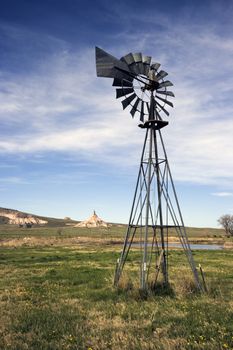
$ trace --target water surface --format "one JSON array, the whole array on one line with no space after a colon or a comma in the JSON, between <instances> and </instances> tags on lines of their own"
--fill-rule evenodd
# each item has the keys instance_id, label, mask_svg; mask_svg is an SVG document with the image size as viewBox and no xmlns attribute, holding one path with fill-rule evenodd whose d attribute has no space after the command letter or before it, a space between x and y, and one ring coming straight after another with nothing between
<instances>
[{"instance_id":1,"label":"water surface","mask_svg":"<svg viewBox=\"0 0 233 350\"><path fill-rule=\"evenodd\" d=\"M190 244L190 248L193 250L220 250L224 249L223 245L213 244ZM181 243L172 243L172 242L168 244L168 247L173 248L182 248L182 247ZM135 247L139 247L141 246L140 243L132 243L132 246ZM148 243L148 246L151 246L151 243Z\"/></svg>"}]
</instances>

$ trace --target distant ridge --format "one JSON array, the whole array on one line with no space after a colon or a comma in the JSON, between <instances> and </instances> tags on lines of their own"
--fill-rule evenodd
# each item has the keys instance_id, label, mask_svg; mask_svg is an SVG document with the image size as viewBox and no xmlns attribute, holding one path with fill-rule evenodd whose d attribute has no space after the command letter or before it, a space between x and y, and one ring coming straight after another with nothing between
<instances>
[{"instance_id":1,"label":"distant ridge","mask_svg":"<svg viewBox=\"0 0 233 350\"><path fill-rule=\"evenodd\" d=\"M35 225L44 225L48 223L48 221L40 218L34 215L23 212L17 210L5 208L0 207L0 219L1 223L5 224L20 225L28 225L26 224Z\"/></svg>"},{"instance_id":2,"label":"distant ridge","mask_svg":"<svg viewBox=\"0 0 233 350\"><path fill-rule=\"evenodd\" d=\"M13 225L21 225L26 226L27 224L32 225L45 225L51 227L60 227L68 225L74 225L78 223L78 222L79 221L75 220L70 219L72 218L66 217L63 219L59 218L55 218L38 215L20 211L19 210L0 207L0 225L8 224Z\"/></svg>"}]
</instances>

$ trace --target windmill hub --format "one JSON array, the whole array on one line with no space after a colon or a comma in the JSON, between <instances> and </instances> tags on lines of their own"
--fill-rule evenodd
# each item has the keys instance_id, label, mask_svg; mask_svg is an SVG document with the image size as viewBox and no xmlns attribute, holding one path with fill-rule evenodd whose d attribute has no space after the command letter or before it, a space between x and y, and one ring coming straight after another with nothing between
<instances>
[{"instance_id":1,"label":"windmill hub","mask_svg":"<svg viewBox=\"0 0 233 350\"><path fill-rule=\"evenodd\" d=\"M152 92L158 89L159 85L160 84L156 81L150 81L149 83L145 83L145 86L141 87L141 91L145 92L147 90Z\"/></svg>"}]
</instances>

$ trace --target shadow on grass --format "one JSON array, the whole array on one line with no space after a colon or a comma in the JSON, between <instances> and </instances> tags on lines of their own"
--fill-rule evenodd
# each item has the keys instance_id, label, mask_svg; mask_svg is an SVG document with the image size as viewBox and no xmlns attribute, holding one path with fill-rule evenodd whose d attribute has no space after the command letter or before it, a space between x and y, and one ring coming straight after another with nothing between
<instances>
[{"instance_id":1,"label":"shadow on grass","mask_svg":"<svg viewBox=\"0 0 233 350\"><path fill-rule=\"evenodd\" d=\"M173 281L166 283L162 281L157 281L156 283L152 282L148 284L147 289L143 290L137 284L133 284L131 280L124 279L121 281L116 289L117 290L117 294L124 298L129 298L133 299L137 301L142 300L146 300L156 298L167 298L171 299L190 298L194 298L200 295L200 291L197 287L194 282L191 278L184 278L183 281L177 280L175 284Z\"/></svg>"},{"instance_id":2,"label":"shadow on grass","mask_svg":"<svg viewBox=\"0 0 233 350\"><path fill-rule=\"evenodd\" d=\"M159 296L169 296L167 297L173 298L176 296L175 291L171 284L170 283L166 283L158 282L160 283L156 282L158 283L151 283L151 284L148 290L151 294Z\"/></svg>"},{"instance_id":3,"label":"shadow on grass","mask_svg":"<svg viewBox=\"0 0 233 350\"><path fill-rule=\"evenodd\" d=\"M120 284L116 289L117 294L121 297L128 299L128 298L133 299L137 301L141 301L156 297L164 297L175 298L176 296L175 292L172 286L168 283L167 284L163 283L150 284L147 288L147 289L143 290L133 285L132 281L129 281L123 285Z\"/></svg>"}]
</instances>

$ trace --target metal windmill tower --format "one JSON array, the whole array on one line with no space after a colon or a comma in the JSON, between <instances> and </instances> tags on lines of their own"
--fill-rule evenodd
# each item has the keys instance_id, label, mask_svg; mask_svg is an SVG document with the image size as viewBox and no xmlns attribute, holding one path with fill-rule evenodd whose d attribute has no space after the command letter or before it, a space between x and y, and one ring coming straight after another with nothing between
<instances>
[{"instance_id":1,"label":"metal windmill tower","mask_svg":"<svg viewBox=\"0 0 233 350\"><path fill-rule=\"evenodd\" d=\"M155 284L160 276L162 283L167 284L168 280L169 257L168 252L168 236L171 230L176 231L192 271L196 286L202 291L202 288L189 244L178 200L175 189L162 136L161 129L168 125L168 121L163 120L161 115L169 116L169 112L166 110L167 106L174 107L168 98L174 96L173 92L166 89L174 85L168 80L164 80L168 73L159 69L160 63L151 63L151 57L138 53L125 55L119 60L96 46L96 62L97 76L113 78L112 86L116 87L116 98L122 98L123 109L130 107L130 112L132 117L139 115L140 121L139 127L145 132L145 136L136 187L127 230L122 251L117 263L115 272L114 285L118 285L131 248L136 245L140 248L139 253L140 289L146 290L150 283Z\"/></svg>"}]
</instances>

